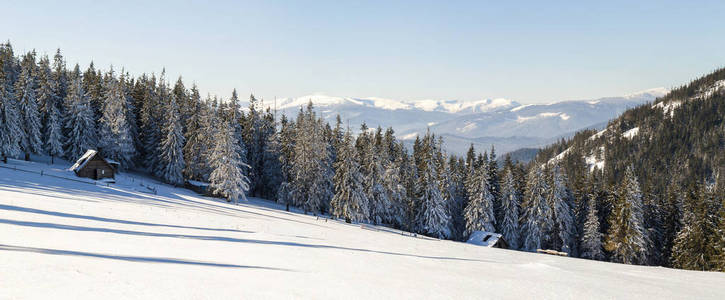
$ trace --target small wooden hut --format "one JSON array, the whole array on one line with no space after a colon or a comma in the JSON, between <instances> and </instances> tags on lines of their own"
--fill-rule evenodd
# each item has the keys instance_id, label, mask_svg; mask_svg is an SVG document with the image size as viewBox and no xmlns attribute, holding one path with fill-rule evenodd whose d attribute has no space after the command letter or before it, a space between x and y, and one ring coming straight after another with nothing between
<instances>
[{"instance_id":1,"label":"small wooden hut","mask_svg":"<svg viewBox=\"0 0 725 300\"><path fill-rule=\"evenodd\" d=\"M105 159L95 150L87 150L85 154L79 158L76 162L69 170L74 171L77 176L89 178L96 180L107 178L115 178L116 167L111 163Z\"/></svg>"},{"instance_id":2,"label":"small wooden hut","mask_svg":"<svg viewBox=\"0 0 725 300\"><path fill-rule=\"evenodd\" d=\"M502 234L495 233L491 232L481 231L474 231L470 236L467 242L468 243L486 247L493 248L499 248L508 249L508 244L504 239Z\"/></svg>"}]
</instances>

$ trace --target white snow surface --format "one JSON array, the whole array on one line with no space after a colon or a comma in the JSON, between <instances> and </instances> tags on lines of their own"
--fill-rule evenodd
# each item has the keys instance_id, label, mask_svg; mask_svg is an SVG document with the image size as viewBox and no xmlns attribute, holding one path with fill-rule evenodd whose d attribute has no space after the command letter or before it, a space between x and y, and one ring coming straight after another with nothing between
<instances>
[{"instance_id":1,"label":"white snow surface","mask_svg":"<svg viewBox=\"0 0 725 300\"><path fill-rule=\"evenodd\" d=\"M350 299L461 299L484 298L525 299L613 299L725 299L725 273L687 271L656 267L634 266L490 248L405 234L385 227L351 224L283 210L281 206L259 199L233 205L162 184L141 175L119 174L116 184L98 185L47 176L50 172L73 174L63 170L70 164L50 166L45 164L10 161L10 169L0 169L0 299L265 299L269 298ZM44 176L20 170L44 171Z\"/></svg>"},{"instance_id":2,"label":"white snow surface","mask_svg":"<svg viewBox=\"0 0 725 300\"><path fill-rule=\"evenodd\" d=\"M638 134L639 130L639 127L635 127L631 129L630 129L623 133L623 137L630 139L631 139Z\"/></svg>"},{"instance_id":3,"label":"white snow surface","mask_svg":"<svg viewBox=\"0 0 725 300\"><path fill-rule=\"evenodd\" d=\"M604 169L605 163L604 154L605 156L605 147L601 145L598 149L588 156L584 157L586 163L589 169L589 172L593 172L595 169L602 170ZM600 158L597 157L599 156Z\"/></svg>"}]
</instances>

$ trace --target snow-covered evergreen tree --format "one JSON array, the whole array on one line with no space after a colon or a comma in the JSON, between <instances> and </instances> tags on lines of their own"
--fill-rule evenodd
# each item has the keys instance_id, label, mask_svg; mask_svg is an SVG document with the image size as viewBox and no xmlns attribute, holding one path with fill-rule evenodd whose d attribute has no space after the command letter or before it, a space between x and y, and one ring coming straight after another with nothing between
<instances>
[{"instance_id":1,"label":"snow-covered evergreen tree","mask_svg":"<svg viewBox=\"0 0 725 300\"><path fill-rule=\"evenodd\" d=\"M590 198L587 205L587 216L584 225L584 230L581 243L581 257L596 260L603 260L604 258L602 243L602 235L600 231L600 224L598 215L597 206L595 198Z\"/></svg>"},{"instance_id":2,"label":"snow-covered evergreen tree","mask_svg":"<svg viewBox=\"0 0 725 300\"><path fill-rule=\"evenodd\" d=\"M329 168L329 156L327 143L324 139L323 131L310 102L306 110L300 110L296 122L293 146L289 172L291 176L289 185L283 189L287 194L286 198L299 207L302 207L305 211L320 212L326 207L333 193L329 184L333 175Z\"/></svg>"},{"instance_id":3,"label":"snow-covered evergreen tree","mask_svg":"<svg viewBox=\"0 0 725 300\"><path fill-rule=\"evenodd\" d=\"M528 251L535 251L541 248L544 242L549 239L547 235L553 227L552 212L546 198L549 188L544 177L544 173L541 166L533 166L527 177L525 200L523 207L524 213L522 223L522 230L523 234L522 241L522 249Z\"/></svg>"},{"instance_id":4,"label":"snow-covered evergreen tree","mask_svg":"<svg viewBox=\"0 0 725 300\"><path fill-rule=\"evenodd\" d=\"M262 179L261 196L267 199L275 199L280 185L282 181L282 176L280 160L280 154L281 146L279 142L279 136L277 133L277 126L274 114L268 108L263 119L262 125L260 129L262 138L266 139L263 152L261 172Z\"/></svg>"},{"instance_id":5,"label":"snow-covered evergreen tree","mask_svg":"<svg viewBox=\"0 0 725 300\"><path fill-rule=\"evenodd\" d=\"M165 106L165 114L166 118L164 126L162 130L163 137L159 151L160 155L160 170L159 175L165 182L176 185L183 185L184 181L183 172L185 165L183 154L184 137L182 131L179 108L176 99L176 95L165 93L166 95L170 95Z\"/></svg>"},{"instance_id":6,"label":"snow-covered evergreen tree","mask_svg":"<svg viewBox=\"0 0 725 300\"><path fill-rule=\"evenodd\" d=\"M467 237L475 231L480 231L495 232L495 227L496 222L494 212L494 197L491 193L488 164L483 164L482 166L474 169L473 176L469 177L470 182L468 185L468 204L464 210L464 214L466 222L466 230L464 234Z\"/></svg>"},{"instance_id":7,"label":"snow-covered evergreen tree","mask_svg":"<svg viewBox=\"0 0 725 300\"><path fill-rule=\"evenodd\" d=\"M369 201L370 217L372 223L379 224L386 220L390 219L387 214L389 209L392 205L383 184L383 178L385 171L383 165L383 159L388 155L381 153L380 146L378 148L372 140L367 140L363 146L361 155L366 157L362 160L365 164L362 166L365 176L364 187Z\"/></svg>"},{"instance_id":8,"label":"snow-covered evergreen tree","mask_svg":"<svg viewBox=\"0 0 725 300\"><path fill-rule=\"evenodd\" d=\"M721 203L716 199L713 186L706 184L700 186L699 190L691 190L686 198L686 210L683 227L676 237L672 252L672 262L674 267L692 270L699 270L703 271L717 269L719 256L718 252L722 252L720 240L723 239L718 230L719 213Z\"/></svg>"},{"instance_id":9,"label":"snow-covered evergreen tree","mask_svg":"<svg viewBox=\"0 0 725 300\"><path fill-rule=\"evenodd\" d=\"M227 122L221 122L220 127L217 131L214 138L215 142L215 146L211 152L211 166L213 170L210 175L209 179L212 192L216 193L227 199L227 201L236 203L239 198L246 200L245 192L249 190L249 179L245 176L242 168L248 167L239 154L239 144L234 134L232 126Z\"/></svg>"},{"instance_id":10,"label":"snow-covered evergreen tree","mask_svg":"<svg viewBox=\"0 0 725 300\"><path fill-rule=\"evenodd\" d=\"M41 106L40 109L42 117L42 137L43 147L46 153L51 156L51 162L53 162L53 157L63 156L62 142L64 138L62 134L62 124L60 108L61 100L56 93L56 89L58 85L53 75L50 67L50 63L47 57L43 57L40 62L39 67L40 77L39 75L38 102Z\"/></svg>"},{"instance_id":11,"label":"snow-covered evergreen tree","mask_svg":"<svg viewBox=\"0 0 725 300\"><path fill-rule=\"evenodd\" d=\"M451 233L449 225L450 219L444 197L440 189L438 170L436 167L435 155L436 149L434 138L428 133L424 139L420 153L419 180L418 189L418 199L420 207L417 216L419 231L438 238L449 238Z\"/></svg>"},{"instance_id":12,"label":"snow-covered evergreen tree","mask_svg":"<svg viewBox=\"0 0 725 300\"><path fill-rule=\"evenodd\" d=\"M508 243L511 249L519 249L520 234L519 217L521 198L521 192L519 191L516 183L511 165L507 164L504 171L503 180L501 187L501 209L502 218L500 224L500 232Z\"/></svg>"},{"instance_id":13,"label":"snow-covered evergreen tree","mask_svg":"<svg viewBox=\"0 0 725 300\"><path fill-rule=\"evenodd\" d=\"M609 218L610 227L606 238L605 249L612 253L611 261L629 264L641 264L646 262L647 246L648 240L644 226L642 196L638 181L631 166L626 169L623 179L616 194L613 208Z\"/></svg>"},{"instance_id":14,"label":"snow-covered evergreen tree","mask_svg":"<svg viewBox=\"0 0 725 300\"><path fill-rule=\"evenodd\" d=\"M132 159L136 151L129 128L130 126L127 120L127 104L125 92L120 82L115 77L112 70L108 74L104 84L105 99L103 101L102 116L100 120L100 124L99 147L104 157L110 159L118 161L122 168L128 168L132 163Z\"/></svg>"},{"instance_id":15,"label":"snow-covered evergreen tree","mask_svg":"<svg viewBox=\"0 0 725 300\"><path fill-rule=\"evenodd\" d=\"M15 99L13 81L13 69L14 59L11 48L6 43L0 46L0 154L1 158L10 157L16 157L20 155L21 151L19 144L20 138L23 133L23 129L21 128L20 117Z\"/></svg>"},{"instance_id":16,"label":"snow-covered evergreen tree","mask_svg":"<svg viewBox=\"0 0 725 300\"><path fill-rule=\"evenodd\" d=\"M143 100L140 109L140 135L142 147L139 148L141 154L141 163L151 172L155 175L158 168L160 155L158 151L161 139L161 122L160 118L163 114L159 93L157 92L155 75L141 83L143 87Z\"/></svg>"},{"instance_id":17,"label":"snow-covered evergreen tree","mask_svg":"<svg viewBox=\"0 0 725 300\"><path fill-rule=\"evenodd\" d=\"M185 120L186 126L185 140L186 142L183 149L185 164L184 175L188 178L194 180L203 180L205 175L208 174L207 167L206 153L210 147L208 137L213 134L212 125L209 118L209 107L201 100L198 89L195 84L191 89L189 115Z\"/></svg>"},{"instance_id":18,"label":"snow-covered evergreen tree","mask_svg":"<svg viewBox=\"0 0 725 300\"><path fill-rule=\"evenodd\" d=\"M77 159L89 149L95 149L97 144L97 136L95 122L93 118L93 112L81 82L80 76L74 78L70 85L66 101L67 108L66 109L67 113L65 121L65 127L67 132L64 152L67 158L72 161Z\"/></svg>"},{"instance_id":19,"label":"snow-covered evergreen tree","mask_svg":"<svg viewBox=\"0 0 725 300\"><path fill-rule=\"evenodd\" d=\"M330 204L332 215L339 218L344 218L348 223L355 222L364 221L368 219L369 210L368 205L368 199L364 189L362 174L360 172L360 167L357 161L352 136L348 129L338 149L338 158L335 164L335 174L333 178L335 190L335 194Z\"/></svg>"},{"instance_id":20,"label":"snow-covered evergreen tree","mask_svg":"<svg viewBox=\"0 0 725 300\"><path fill-rule=\"evenodd\" d=\"M28 160L31 153L40 153L42 150L41 130L42 128L35 91L36 89L36 81L32 73L32 66L35 66L34 57L28 65L24 65L21 73L15 87L16 95L18 102L18 106L23 132L20 137L20 147L25 152L26 160Z\"/></svg>"},{"instance_id":21,"label":"snow-covered evergreen tree","mask_svg":"<svg viewBox=\"0 0 725 300\"><path fill-rule=\"evenodd\" d=\"M550 191L548 197L548 201L552 209L552 215L554 223L553 232L553 236L549 236L551 248L558 249L563 252L569 253L572 256L572 250L575 240L575 228L572 208L570 204L570 193L566 185L567 180L558 164L553 167L551 178Z\"/></svg>"}]
</instances>

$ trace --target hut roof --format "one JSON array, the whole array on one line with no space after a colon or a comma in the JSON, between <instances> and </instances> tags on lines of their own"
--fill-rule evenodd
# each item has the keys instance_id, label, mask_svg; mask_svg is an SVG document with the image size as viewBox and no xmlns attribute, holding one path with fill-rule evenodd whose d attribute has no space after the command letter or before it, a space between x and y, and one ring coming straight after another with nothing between
<instances>
[{"instance_id":1,"label":"hut roof","mask_svg":"<svg viewBox=\"0 0 725 300\"><path fill-rule=\"evenodd\" d=\"M98 152L95 150L89 149L81 156L69 170L72 171L76 171L82 169Z\"/></svg>"},{"instance_id":2,"label":"hut roof","mask_svg":"<svg viewBox=\"0 0 725 300\"><path fill-rule=\"evenodd\" d=\"M474 231L470 236L467 243L469 243L486 247L493 247L499 240L503 240L502 235L497 233L482 231Z\"/></svg>"}]
</instances>

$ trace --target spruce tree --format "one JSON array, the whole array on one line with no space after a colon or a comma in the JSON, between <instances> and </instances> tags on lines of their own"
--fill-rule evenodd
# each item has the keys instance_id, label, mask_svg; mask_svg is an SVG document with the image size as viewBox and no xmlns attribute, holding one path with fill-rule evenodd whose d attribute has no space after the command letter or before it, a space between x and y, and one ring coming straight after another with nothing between
<instances>
[{"instance_id":1,"label":"spruce tree","mask_svg":"<svg viewBox=\"0 0 725 300\"><path fill-rule=\"evenodd\" d=\"M369 212L367 195L364 190L363 180L359 165L356 158L355 150L353 146L353 139L349 129L348 129L338 149L338 158L335 164L335 174L333 178L335 191L335 194L330 204L332 215L338 218L344 218L347 223L363 221L367 220Z\"/></svg>"},{"instance_id":2,"label":"spruce tree","mask_svg":"<svg viewBox=\"0 0 725 300\"><path fill-rule=\"evenodd\" d=\"M718 215L720 203L716 200L713 187L705 184L698 188L694 188L688 193L686 205L686 211L684 221L684 226L677 236L672 251L672 262L674 267L691 270L699 270L703 271L717 269L719 255L723 249L718 249L722 236L718 234L718 219L721 217Z\"/></svg>"},{"instance_id":3,"label":"spruce tree","mask_svg":"<svg viewBox=\"0 0 725 300\"><path fill-rule=\"evenodd\" d=\"M143 95L140 110L140 129L141 147L139 148L141 164L154 175L158 169L159 161L159 146L161 139L161 122L160 117L164 113L162 107L159 93L162 88L157 89L155 75L142 83Z\"/></svg>"},{"instance_id":4,"label":"spruce tree","mask_svg":"<svg viewBox=\"0 0 725 300\"><path fill-rule=\"evenodd\" d=\"M513 168L508 157L504 171L503 182L501 186L501 203L502 217L500 225L500 232L508 243L510 248L515 249L519 249L520 231L519 220L519 216L521 197L521 193L518 189L515 180L512 168Z\"/></svg>"},{"instance_id":5,"label":"spruce tree","mask_svg":"<svg viewBox=\"0 0 725 300\"><path fill-rule=\"evenodd\" d=\"M495 232L495 228L494 201L494 197L491 193L488 164L484 165L475 169L473 176L470 177L470 181L467 193L469 198L468 203L464 211L466 223L466 229L464 235L467 237L475 231L480 231Z\"/></svg>"},{"instance_id":6,"label":"spruce tree","mask_svg":"<svg viewBox=\"0 0 725 300\"><path fill-rule=\"evenodd\" d=\"M56 92L57 83L53 75L50 67L50 63L47 57L43 57L40 62L39 69L40 74L39 79L39 85L38 102L41 106L42 124L42 137L43 147L45 151L51 158L51 163L53 163L55 157L63 156L62 141L63 140L60 108L61 100Z\"/></svg>"},{"instance_id":7,"label":"spruce tree","mask_svg":"<svg viewBox=\"0 0 725 300\"><path fill-rule=\"evenodd\" d=\"M16 95L18 102L18 106L23 132L20 137L20 147L25 153L25 159L28 160L31 153L40 153L42 150L41 131L42 127L38 107L35 90L36 90L36 81L32 73L32 67L35 66L34 57L31 62L27 62L31 65L24 65L21 73L15 87Z\"/></svg>"},{"instance_id":8,"label":"spruce tree","mask_svg":"<svg viewBox=\"0 0 725 300\"><path fill-rule=\"evenodd\" d=\"M553 167L551 177L551 181L548 201L552 209L554 225L550 243L551 248L560 249L560 251L568 253L572 256L572 249L575 239L575 230L572 209L570 203L570 193L566 185L567 179L558 164Z\"/></svg>"},{"instance_id":9,"label":"spruce tree","mask_svg":"<svg viewBox=\"0 0 725 300\"><path fill-rule=\"evenodd\" d=\"M447 211L445 200L440 188L438 180L439 177L438 172L441 170L436 169L435 155L436 151L434 137L427 133L422 143L419 173L418 197L420 206L417 218L418 221L419 231L438 238L447 238L451 235L449 226L450 218Z\"/></svg>"},{"instance_id":10,"label":"spruce tree","mask_svg":"<svg viewBox=\"0 0 725 300\"><path fill-rule=\"evenodd\" d=\"M81 83L81 77L76 77L72 82L69 88L66 102L67 108L67 113L65 121L65 127L67 132L64 153L69 160L74 161L82 155L89 149L95 149L97 144L97 136L93 112L85 92Z\"/></svg>"},{"instance_id":11,"label":"spruce tree","mask_svg":"<svg viewBox=\"0 0 725 300\"><path fill-rule=\"evenodd\" d=\"M606 250L612 253L611 257L612 261L628 264L642 264L646 262L647 246L648 238L644 227L642 195L639 184L631 166L628 166L615 196L614 206L610 215L609 220L610 225L604 246Z\"/></svg>"},{"instance_id":12,"label":"spruce tree","mask_svg":"<svg viewBox=\"0 0 725 300\"><path fill-rule=\"evenodd\" d=\"M160 155L160 176L165 182L176 185L183 185L184 181L183 172L185 164L183 154L184 137L182 131L179 108L176 99L176 95L170 94L165 109L166 120L162 131L163 137L159 151Z\"/></svg>"},{"instance_id":13,"label":"spruce tree","mask_svg":"<svg viewBox=\"0 0 725 300\"><path fill-rule=\"evenodd\" d=\"M127 120L127 108L126 95L120 82L115 77L112 69L106 77L104 90L105 94L103 102L102 115L100 122L100 136L99 147L104 157L110 159L120 162L121 168L127 168L131 166L133 157L136 151L129 128L130 126Z\"/></svg>"},{"instance_id":14,"label":"spruce tree","mask_svg":"<svg viewBox=\"0 0 725 300\"><path fill-rule=\"evenodd\" d=\"M544 177L543 167L534 165L528 175L527 180L525 199L523 207L524 213L522 223L522 230L523 234L522 243L522 249L528 251L535 251L542 248L543 243L548 239L548 234L554 226L552 218L552 212L550 207L546 200L547 192L549 188Z\"/></svg>"},{"instance_id":15,"label":"spruce tree","mask_svg":"<svg viewBox=\"0 0 725 300\"><path fill-rule=\"evenodd\" d=\"M596 202L594 199L589 199L587 207L587 216L584 227L581 244L581 257L596 260L604 260L604 255L602 249L602 235L600 231L600 225Z\"/></svg>"},{"instance_id":16,"label":"spruce tree","mask_svg":"<svg viewBox=\"0 0 725 300\"><path fill-rule=\"evenodd\" d=\"M239 154L239 143L234 135L233 128L228 122L222 122L214 137L215 143L210 159L212 170L209 179L212 192L218 194L227 199L227 201L236 203L239 198L246 200L245 192L249 190L249 179L244 175L243 168L248 167Z\"/></svg>"},{"instance_id":17,"label":"spruce tree","mask_svg":"<svg viewBox=\"0 0 725 300\"><path fill-rule=\"evenodd\" d=\"M185 164L184 174L186 178L194 180L202 180L206 170L206 162L205 155L209 146L206 140L209 135L213 133L212 126L209 121L209 114L208 107L201 101L198 89L195 84L191 90L189 117L185 119L185 144L183 149Z\"/></svg>"},{"instance_id":18,"label":"spruce tree","mask_svg":"<svg viewBox=\"0 0 725 300\"><path fill-rule=\"evenodd\" d=\"M12 66L14 58L12 55L12 49L7 45L0 45L0 154L4 160L8 157L17 157L21 152L19 144L21 135L24 133L21 127L20 115L18 111L14 95L13 78L12 74L13 70Z\"/></svg>"}]
</instances>

